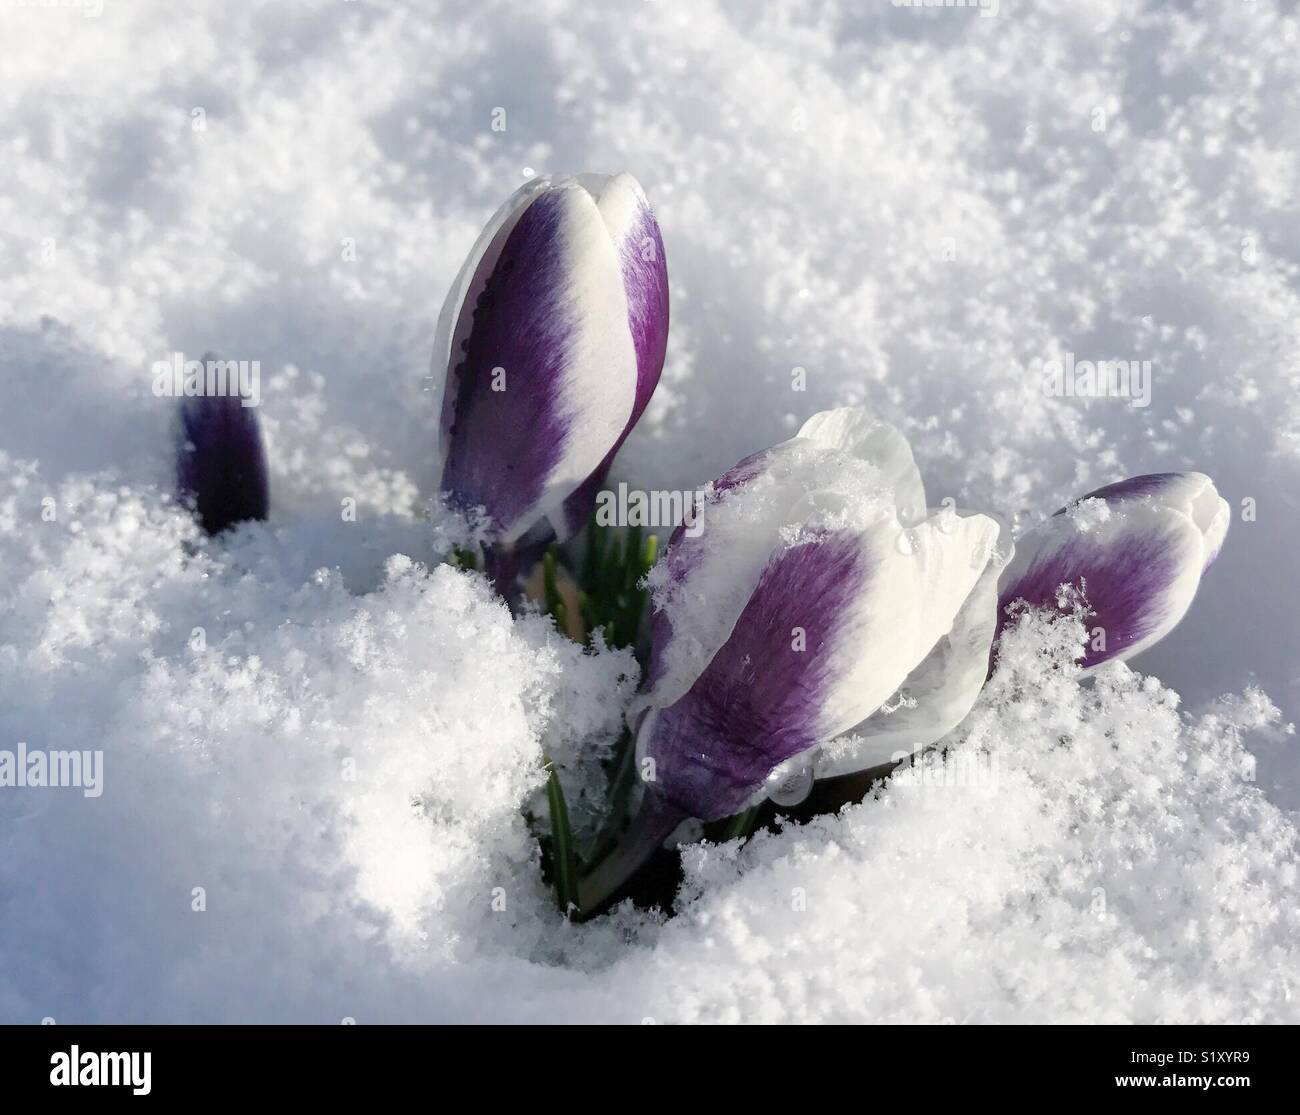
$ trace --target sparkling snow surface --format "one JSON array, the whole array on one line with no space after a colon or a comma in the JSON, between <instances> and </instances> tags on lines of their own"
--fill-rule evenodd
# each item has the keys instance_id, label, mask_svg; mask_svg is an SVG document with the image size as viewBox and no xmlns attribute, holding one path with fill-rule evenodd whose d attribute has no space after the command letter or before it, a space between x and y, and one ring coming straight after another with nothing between
<instances>
[{"instance_id":1,"label":"sparkling snow surface","mask_svg":"<svg viewBox=\"0 0 1300 1115\"><path fill-rule=\"evenodd\" d=\"M0 247L0 749L103 749L104 792L0 787L0 1022L445 1020L1300 1021L1300 752L1287 724L1300 710L1300 128L1300 34L1295 3L1000 2L999 11L895 8L888 0L676 0L242 3L0 4ZM523 812L540 809L542 750L566 765L611 743L636 681L627 653L584 654L536 616L514 621L481 580L438 565L437 527L425 518L436 425L427 367L439 305L466 252L495 207L531 174L624 170L643 183L664 230L673 316L663 383L615 470L637 488L695 489L828 406L866 403L910 437L930 497L1029 521L1128 474L1197 468L1211 475L1235 513L1226 544L1184 623L1159 647L1080 686L1069 660L1081 626L1027 616L952 749L843 815L737 846L687 848L685 908L669 922L629 909L579 927L556 913ZM169 499L171 401L152 395L152 362L208 352L259 363L272 488L272 519L212 544ZM1044 363L1072 359L1151 361L1150 405L1044 394Z\"/></svg>"}]
</instances>

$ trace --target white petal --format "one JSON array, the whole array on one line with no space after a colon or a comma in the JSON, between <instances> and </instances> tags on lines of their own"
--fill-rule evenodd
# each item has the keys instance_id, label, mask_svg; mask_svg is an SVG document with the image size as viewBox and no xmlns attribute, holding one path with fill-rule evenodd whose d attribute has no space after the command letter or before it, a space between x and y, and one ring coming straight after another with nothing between
<instances>
[{"instance_id":1,"label":"white petal","mask_svg":"<svg viewBox=\"0 0 1300 1115\"><path fill-rule=\"evenodd\" d=\"M1227 535L1231 512L1228 503L1220 497L1211 478L1202 472L1183 473L1171 480L1165 489L1154 497L1166 505L1180 509L1191 518L1203 536L1205 547L1204 570L1217 556Z\"/></svg>"},{"instance_id":2,"label":"white petal","mask_svg":"<svg viewBox=\"0 0 1300 1115\"><path fill-rule=\"evenodd\" d=\"M844 452L873 464L881 471L885 482L894 492L900 523L910 524L922 521L926 514L926 500L922 480L907 439L895 427L875 418L864 407L847 407L817 413L805 422L797 436Z\"/></svg>"},{"instance_id":3,"label":"white petal","mask_svg":"<svg viewBox=\"0 0 1300 1115\"><path fill-rule=\"evenodd\" d=\"M634 409L637 381L637 357L631 331L620 257L592 195L575 182L556 188L564 191L567 211L562 227L564 257L563 288L558 294L558 312L570 317L575 325L569 342L563 381L559 386L562 411L568 415L568 431L560 460L552 470L536 508L537 518L557 512L566 498L598 468L622 434Z\"/></svg>"},{"instance_id":4,"label":"white petal","mask_svg":"<svg viewBox=\"0 0 1300 1115\"><path fill-rule=\"evenodd\" d=\"M614 175L606 176L580 175L580 181L592 193L616 250L621 253L625 247L625 240L643 226L645 213L650 211L649 201L637 180L630 174L625 172Z\"/></svg>"},{"instance_id":5,"label":"white petal","mask_svg":"<svg viewBox=\"0 0 1300 1115\"><path fill-rule=\"evenodd\" d=\"M983 688L988 672L991 648L997 624L997 590L999 575L1014 551L1008 527L998 521L999 537L990 552L972 551L972 561L985 563L971 592L961 606L948 633L941 637L923 660L881 708L850 730L847 737L824 748L817 758L816 777L823 778L858 772L893 760L934 743L958 725L970 711Z\"/></svg>"},{"instance_id":6,"label":"white petal","mask_svg":"<svg viewBox=\"0 0 1300 1115\"><path fill-rule=\"evenodd\" d=\"M999 537L999 524L987 515L951 516L936 515L907 532L907 545L901 546L897 530L883 523L865 536L876 570L852 614L845 617L846 628L856 633L846 640L844 652L849 668L836 679L824 702L823 740L844 733L880 708L954 627L962 608L983 576ZM964 644L970 632L957 632L962 656L953 669L966 679L971 661Z\"/></svg>"},{"instance_id":7,"label":"white petal","mask_svg":"<svg viewBox=\"0 0 1300 1115\"><path fill-rule=\"evenodd\" d=\"M905 438L895 428L873 418L865 408L841 408L812 416L796 437L746 459L722 477L699 515L699 537L675 537L650 579L656 608L671 622L672 637L654 645L650 686L629 706L629 721L635 725L646 707L671 705L687 691L731 633L782 533L805 526L811 516L825 517L841 510L863 526L872 516L887 524L891 540L902 533L898 504L925 506L920 478Z\"/></svg>"}]
</instances>

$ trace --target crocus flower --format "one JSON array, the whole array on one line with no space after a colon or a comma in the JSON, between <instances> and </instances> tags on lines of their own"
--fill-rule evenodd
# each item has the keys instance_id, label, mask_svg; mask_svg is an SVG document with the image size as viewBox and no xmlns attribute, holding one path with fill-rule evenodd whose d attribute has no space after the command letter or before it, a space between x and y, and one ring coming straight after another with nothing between
<instances>
[{"instance_id":1,"label":"crocus flower","mask_svg":"<svg viewBox=\"0 0 1300 1115\"><path fill-rule=\"evenodd\" d=\"M489 221L452 286L439 318L433 363L435 382L441 382L440 491L449 504L465 511L482 511L487 539L506 552L523 543L569 537L586 523L616 452L644 410L661 374L668 328L667 276L660 230L644 194L634 178L625 173L612 176L588 175L560 180L537 178L518 190Z\"/></svg>"},{"instance_id":2,"label":"crocus flower","mask_svg":"<svg viewBox=\"0 0 1300 1115\"><path fill-rule=\"evenodd\" d=\"M1095 490L1061 509L1017 540L1017 553L1002 575L999 596L999 630L1011 621L1006 608L1019 599L1036 608L1064 603L1071 590L1085 600L1093 635L1080 663L1085 670L1138 654L1168 634L1188 611L1203 574L1218 555L1228 531L1230 510L1207 475L1194 472L1140 475Z\"/></svg>"},{"instance_id":3,"label":"crocus flower","mask_svg":"<svg viewBox=\"0 0 1300 1115\"><path fill-rule=\"evenodd\" d=\"M987 516L927 511L920 478L903 435L855 407L817 414L789 441L742 461L711 487L701 512L703 528L694 538L678 530L650 579L654 592L653 653L646 687L630 709L637 726L637 762L645 786L641 809L619 847L583 884L583 908L600 903L685 816L711 821L736 813L765 794L772 771L871 718L927 662L932 687L942 691L944 677L967 682L965 620L957 620L985 575L999 536L999 525ZM986 580L979 607L987 638L976 654L977 695L995 619L992 586Z\"/></svg>"},{"instance_id":4,"label":"crocus flower","mask_svg":"<svg viewBox=\"0 0 1300 1115\"><path fill-rule=\"evenodd\" d=\"M212 536L241 521L266 519L269 499L266 456L255 406L245 406L240 395L200 396L184 397L180 404L176 451L177 486L182 499L192 502L203 529Z\"/></svg>"}]
</instances>

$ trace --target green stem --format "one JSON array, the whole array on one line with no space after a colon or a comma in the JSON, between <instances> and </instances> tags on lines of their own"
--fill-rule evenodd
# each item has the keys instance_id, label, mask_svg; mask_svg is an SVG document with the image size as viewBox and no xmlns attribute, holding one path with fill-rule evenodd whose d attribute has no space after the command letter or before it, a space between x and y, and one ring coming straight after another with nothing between
<instances>
[{"instance_id":1,"label":"green stem","mask_svg":"<svg viewBox=\"0 0 1300 1115\"><path fill-rule=\"evenodd\" d=\"M579 907L584 918L592 916L607 904L653 854L687 815L651 790L647 790L637 813L610 855L578 883Z\"/></svg>"},{"instance_id":2,"label":"green stem","mask_svg":"<svg viewBox=\"0 0 1300 1115\"><path fill-rule=\"evenodd\" d=\"M626 822L629 802L634 784L635 754L635 741L630 731L625 730L620 738L612 765L612 774L608 780L607 796L608 806L593 838L581 858L583 863L597 863L616 843L617 835Z\"/></svg>"}]
</instances>

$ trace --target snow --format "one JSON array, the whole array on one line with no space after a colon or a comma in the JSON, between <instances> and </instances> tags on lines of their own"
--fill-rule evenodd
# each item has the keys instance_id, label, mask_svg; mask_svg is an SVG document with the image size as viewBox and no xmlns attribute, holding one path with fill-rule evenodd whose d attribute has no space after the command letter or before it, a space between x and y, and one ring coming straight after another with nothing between
<instances>
[{"instance_id":1,"label":"snow","mask_svg":"<svg viewBox=\"0 0 1300 1115\"><path fill-rule=\"evenodd\" d=\"M1080 687L1068 658L1084 628L1062 623L1060 631L1026 629L1007 651L1015 667L995 681L985 702L955 735L960 750L894 782L882 797L793 833L760 838L735 858L715 848L688 856L698 899L660 940L650 1011L666 1020L973 1022L1263 1021L1294 1017L1297 922L1296 829L1260 795L1243 791L1243 733L1276 731L1277 712L1258 691L1225 701L1199 717L1180 722L1175 694L1119 665L1091 688Z\"/></svg>"},{"instance_id":2,"label":"snow","mask_svg":"<svg viewBox=\"0 0 1300 1115\"><path fill-rule=\"evenodd\" d=\"M651 2L620 9L574 2L198 4L105 0L102 5L2 5L0 212L0 377L0 747L103 749L104 791L0 788L0 1021L435 1020L1292 1021L1298 1020L1297 845L1300 626L1294 588L1300 458L1300 27L1290 3L1000 2L998 14L825 0ZM1193 468L1210 474L1235 513L1226 545L1184 622L1157 648L1082 685L1071 674L1072 624L1027 621L949 753L859 807L737 847L689 846L685 908L670 921L631 909L576 927L555 912L523 811L542 809L542 752L560 761L573 797L596 791L580 760L610 745L633 693L632 661L624 652L581 653L536 616L513 620L480 579L437 565L441 537L426 519L436 422L428 373L438 306L488 216L528 176L625 170L643 184L664 231L674 314L663 383L615 471L635 487L694 491L823 409L864 402L908 434L931 499L1029 522L1122 475ZM168 499L170 403L151 394L153 361L208 352L260 362L274 513L269 523L208 543ZM1151 403L1045 394L1044 365L1066 357L1152 361Z\"/></svg>"}]
</instances>

